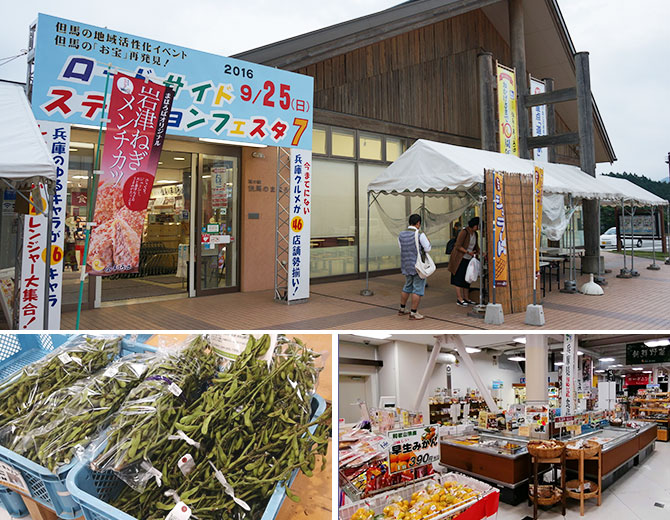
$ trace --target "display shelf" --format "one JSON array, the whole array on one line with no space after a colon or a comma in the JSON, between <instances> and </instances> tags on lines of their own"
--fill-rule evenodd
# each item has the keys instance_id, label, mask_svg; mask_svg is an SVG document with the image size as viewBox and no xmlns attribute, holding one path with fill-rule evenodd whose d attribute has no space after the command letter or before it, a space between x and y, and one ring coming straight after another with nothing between
<instances>
[{"instance_id":1,"label":"display shelf","mask_svg":"<svg viewBox=\"0 0 670 520\"><path fill-rule=\"evenodd\" d=\"M645 422L652 422L670 427L670 393L664 392L652 393L642 396L633 398L630 408L631 414L633 419ZM664 430L660 428L657 431L657 440L667 442L668 438L667 429ZM655 414L648 418L647 414Z\"/></svg>"}]
</instances>

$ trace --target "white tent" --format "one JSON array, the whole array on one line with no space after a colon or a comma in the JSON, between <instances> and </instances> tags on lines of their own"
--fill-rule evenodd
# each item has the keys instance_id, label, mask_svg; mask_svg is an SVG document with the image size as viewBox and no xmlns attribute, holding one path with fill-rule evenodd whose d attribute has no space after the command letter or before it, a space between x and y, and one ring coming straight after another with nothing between
<instances>
[{"instance_id":1,"label":"white tent","mask_svg":"<svg viewBox=\"0 0 670 520\"><path fill-rule=\"evenodd\" d=\"M381 174L368 185L368 191L374 193L391 193L416 192L428 194L464 191L484 181L484 170L489 169L513 173L532 174L536 165L544 169L544 193L570 195L576 198L618 200L620 194L617 189L604 184L574 166L522 159L515 156L423 140L418 140Z\"/></svg>"},{"instance_id":2,"label":"white tent","mask_svg":"<svg viewBox=\"0 0 670 520\"><path fill-rule=\"evenodd\" d=\"M0 82L0 178L14 185L19 182L26 181L32 178L38 178L56 181L56 167L34 117L23 89L20 85Z\"/></svg>"},{"instance_id":3,"label":"white tent","mask_svg":"<svg viewBox=\"0 0 670 520\"><path fill-rule=\"evenodd\" d=\"M617 200L633 205L642 206L650 206L669 205L668 201L646 190L626 179L600 175L598 178L598 182L609 187L618 192Z\"/></svg>"}]
</instances>

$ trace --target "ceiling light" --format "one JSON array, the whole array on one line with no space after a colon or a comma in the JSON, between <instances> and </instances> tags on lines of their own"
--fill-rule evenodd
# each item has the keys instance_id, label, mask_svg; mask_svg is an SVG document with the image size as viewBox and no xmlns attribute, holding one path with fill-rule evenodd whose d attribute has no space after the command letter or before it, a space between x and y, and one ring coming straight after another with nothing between
<instances>
[{"instance_id":1,"label":"ceiling light","mask_svg":"<svg viewBox=\"0 0 670 520\"><path fill-rule=\"evenodd\" d=\"M74 175L70 177L74 179L88 179L88 176L78 175Z\"/></svg>"},{"instance_id":2,"label":"ceiling light","mask_svg":"<svg viewBox=\"0 0 670 520\"><path fill-rule=\"evenodd\" d=\"M73 146L77 148L88 149L94 149L94 144L90 143L81 142L77 142L71 141L69 146Z\"/></svg>"},{"instance_id":3,"label":"ceiling light","mask_svg":"<svg viewBox=\"0 0 670 520\"><path fill-rule=\"evenodd\" d=\"M466 352L470 354L474 353L478 353L481 352L481 349L473 347L466 347Z\"/></svg>"},{"instance_id":4,"label":"ceiling light","mask_svg":"<svg viewBox=\"0 0 670 520\"><path fill-rule=\"evenodd\" d=\"M602 369L598 369L600 370L595 370L596 373L603 373L606 371Z\"/></svg>"},{"instance_id":5,"label":"ceiling light","mask_svg":"<svg viewBox=\"0 0 670 520\"><path fill-rule=\"evenodd\" d=\"M584 355L584 352L580 351L578 351L577 355L580 356Z\"/></svg>"},{"instance_id":6,"label":"ceiling light","mask_svg":"<svg viewBox=\"0 0 670 520\"><path fill-rule=\"evenodd\" d=\"M74 148L70 147L69 150L71 152L77 152L79 151L78 148Z\"/></svg>"},{"instance_id":7,"label":"ceiling light","mask_svg":"<svg viewBox=\"0 0 670 520\"><path fill-rule=\"evenodd\" d=\"M670 339L665 338L663 339L657 339L645 341L644 344L649 347L670 346Z\"/></svg>"},{"instance_id":8,"label":"ceiling light","mask_svg":"<svg viewBox=\"0 0 670 520\"><path fill-rule=\"evenodd\" d=\"M174 184L178 183L178 181L163 179L161 180L159 180L155 181L155 184Z\"/></svg>"},{"instance_id":9,"label":"ceiling light","mask_svg":"<svg viewBox=\"0 0 670 520\"><path fill-rule=\"evenodd\" d=\"M202 178L204 179L211 178L211 175L203 175Z\"/></svg>"},{"instance_id":10,"label":"ceiling light","mask_svg":"<svg viewBox=\"0 0 670 520\"><path fill-rule=\"evenodd\" d=\"M564 362L555 362L554 365L557 366L564 366Z\"/></svg>"},{"instance_id":11,"label":"ceiling light","mask_svg":"<svg viewBox=\"0 0 670 520\"><path fill-rule=\"evenodd\" d=\"M527 358L520 356L513 356L508 358L509 361L515 361L519 362L527 360L525 359Z\"/></svg>"},{"instance_id":12,"label":"ceiling light","mask_svg":"<svg viewBox=\"0 0 670 520\"><path fill-rule=\"evenodd\" d=\"M651 371L644 371L641 373L650 374L653 372Z\"/></svg>"},{"instance_id":13,"label":"ceiling light","mask_svg":"<svg viewBox=\"0 0 670 520\"><path fill-rule=\"evenodd\" d=\"M599 361L604 362L611 362L615 361L615 358L607 357L603 358L599 358Z\"/></svg>"},{"instance_id":14,"label":"ceiling light","mask_svg":"<svg viewBox=\"0 0 670 520\"><path fill-rule=\"evenodd\" d=\"M265 148L268 146L264 144L251 143L241 142L226 140L222 140L206 138L199 138L199 141L202 142L217 144L228 145L243 146L261 148Z\"/></svg>"},{"instance_id":15,"label":"ceiling light","mask_svg":"<svg viewBox=\"0 0 670 520\"><path fill-rule=\"evenodd\" d=\"M643 369L643 367L633 367L632 370L637 371L642 371Z\"/></svg>"},{"instance_id":16,"label":"ceiling light","mask_svg":"<svg viewBox=\"0 0 670 520\"><path fill-rule=\"evenodd\" d=\"M174 157L173 159L177 161L184 161L185 159L185 157Z\"/></svg>"},{"instance_id":17,"label":"ceiling light","mask_svg":"<svg viewBox=\"0 0 670 520\"><path fill-rule=\"evenodd\" d=\"M621 364L613 364L612 366L611 364L609 368L614 368L623 367L623 365Z\"/></svg>"},{"instance_id":18,"label":"ceiling light","mask_svg":"<svg viewBox=\"0 0 670 520\"><path fill-rule=\"evenodd\" d=\"M526 337L524 336L519 336L521 337L517 337L513 338L513 341L517 343L526 344Z\"/></svg>"},{"instance_id":19,"label":"ceiling light","mask_svg":"<svg viewBox=\"0 0 670 520\"><path fill-rule=\"evenodd\" d=\"M159 161L158 164L161 165L164 163L161 161Z\"/></svg>"},{"instance_id":20,"label":"ceiling light","mask_svg":"<svg viewBox=\"0 0 670 520\"><path fill-rule=\"evenodd\" d=\"M363 333L357 334L355 333L352 335L367 338L377 339L381 340L386 339L391 337L391 334L379 332L371 332L367 333Z\"/></svg>"}]
</instances>

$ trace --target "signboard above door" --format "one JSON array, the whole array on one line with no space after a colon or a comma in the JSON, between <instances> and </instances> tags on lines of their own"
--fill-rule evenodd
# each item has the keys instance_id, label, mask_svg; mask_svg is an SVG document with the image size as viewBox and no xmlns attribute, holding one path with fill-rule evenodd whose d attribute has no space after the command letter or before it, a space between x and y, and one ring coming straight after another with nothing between
<instances>
[{"instance_id":1,"label":"signboard above door","mask_svg":"<svg viewBox=\"0 0 670 520\"><path fill-rule=\"evenodd\" d=\"M651 347L647 346L643 343L626 344L626 364L648 364L665 363L670 362L670 346L661 346Z\"/></svg>"}]
</instances>

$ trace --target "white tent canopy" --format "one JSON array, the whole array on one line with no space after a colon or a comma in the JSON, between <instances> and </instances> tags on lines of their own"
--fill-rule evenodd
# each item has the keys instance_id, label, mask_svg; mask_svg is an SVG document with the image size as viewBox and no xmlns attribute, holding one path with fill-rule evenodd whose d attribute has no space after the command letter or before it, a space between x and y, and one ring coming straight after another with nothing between
<instances>
[{"instance_id":1,"label":"white tent canopy","mask_svg":"<svg viewBox=\"0 0 670 520\"><path fill-rule=\"evenodd\" d=\"M521 159L516 156L457 146L425 140L418 140L381 174L368 185L368 192L385 193L422 192L427 194L462 191L484 181L484 170L488 169L513 173L532 174L536 165L544 169L544 193L571 195L576 198L618 200L620 194L618 190L604 184L574 166Z\"/></svg>"},{"instance_id":2,"label":"white tent canopy","mask_svg":"<svg viewBox=\"0 0 670 520\"><path fill-rule=\"evenodd\" d=\"M16 84L0 82L0 178L15 183L38 177L56 181L56 166L53 161L29 105L22 86Z\"/></svg>"},{"instance_id":3,"label":"white tent canopy","mask_svg":"<svg viewBox=\"0 0 670 520\"><path fill-rule=\"evenodd\" d=\"M602 184L606 185L615 190L619 193L618 200L629 204L643 206L650 206L669 205L668 201L646 190L626 179L600 175L597 180Z\"/></svg>"}]
</instances>

